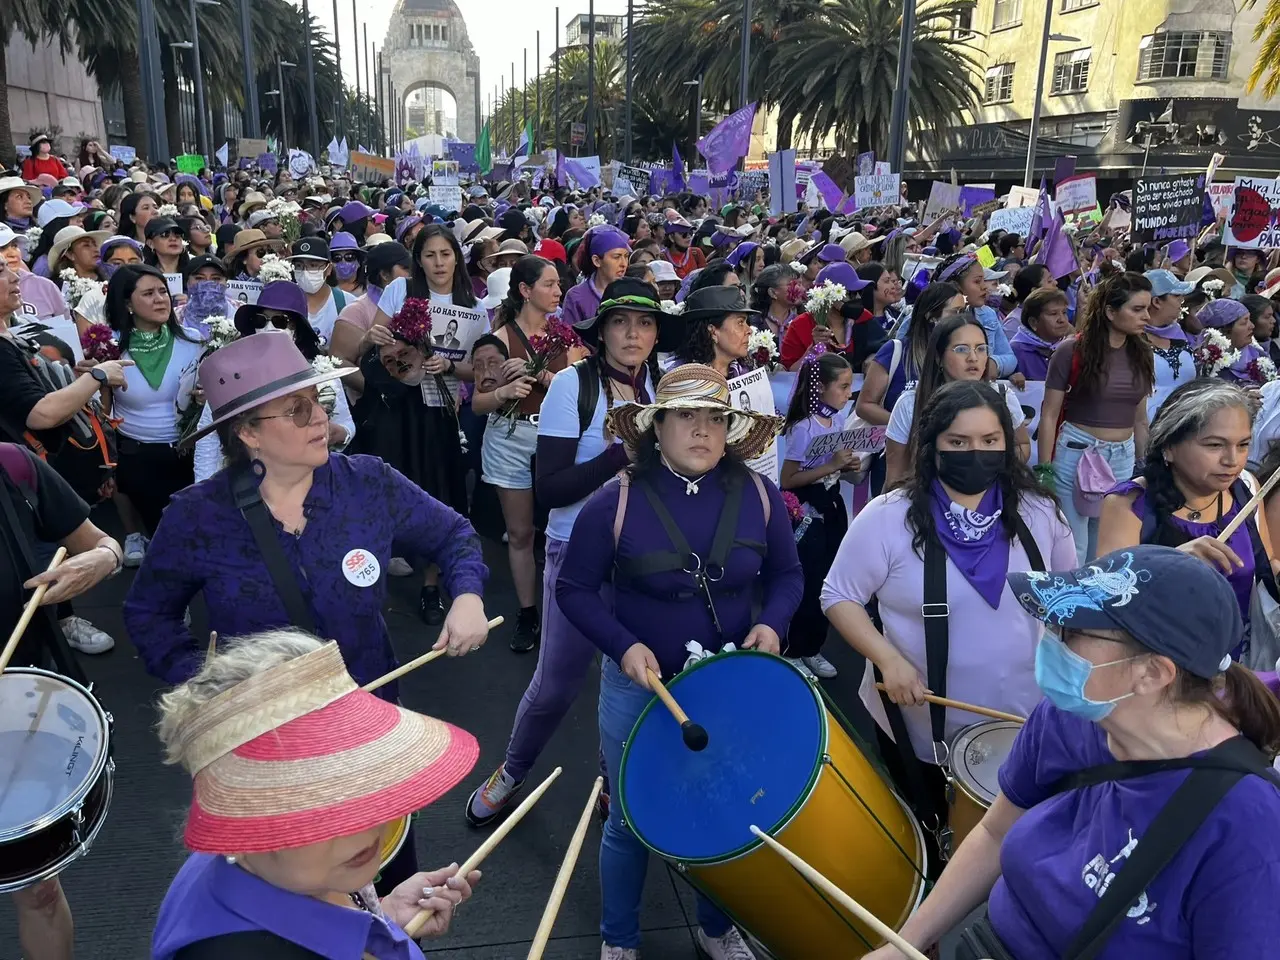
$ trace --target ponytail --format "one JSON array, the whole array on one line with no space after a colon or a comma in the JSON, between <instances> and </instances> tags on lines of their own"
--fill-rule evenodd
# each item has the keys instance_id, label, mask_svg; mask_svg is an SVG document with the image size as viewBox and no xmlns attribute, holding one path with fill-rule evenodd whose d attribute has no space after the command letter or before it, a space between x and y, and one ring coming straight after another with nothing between
<instances>
[{"instance_id":1,"label":"ponytail","mask_svg":"<svg viewBox=\"0 0 1280 960\"><path fill-rule=\"evenodd\" d=\"M1224 697L1214 699L1213 708L1232 724L1271 759L1280 753L1280 701L1252 670L1233 662L1226 671L1222 682Z\"/></svg>"}]
</instances>

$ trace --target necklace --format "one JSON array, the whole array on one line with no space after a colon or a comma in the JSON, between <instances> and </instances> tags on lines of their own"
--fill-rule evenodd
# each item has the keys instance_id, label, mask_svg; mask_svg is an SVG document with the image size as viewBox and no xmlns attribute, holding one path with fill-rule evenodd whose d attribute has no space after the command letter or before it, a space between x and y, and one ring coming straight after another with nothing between
<instances>
[{"instance_id":1,"label":"necklace","mask_svg":"<svg viewBox=\"0 0 1280 960\"><path fill-rule=\"evenodd\" d=\"M1218 504L1218 519L1221 519L1222 511L1222 493L1220 492L1202 506L1194 509L1187 505L1187 520L1194 522L1199 521L1203 513L1209 506L1215 502Z\"/></svg>"}]
</instances>

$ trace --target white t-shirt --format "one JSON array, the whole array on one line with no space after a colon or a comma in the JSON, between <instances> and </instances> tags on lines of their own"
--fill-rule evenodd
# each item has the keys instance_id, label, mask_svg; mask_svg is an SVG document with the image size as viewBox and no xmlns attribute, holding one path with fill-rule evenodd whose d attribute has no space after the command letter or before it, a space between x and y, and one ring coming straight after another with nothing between
<instances>
[{"instance_id":1,"label":"white t-shirt","mask_svg":"<svg viewBox=\"0 0 1280 960\"><path fill-rule=\"evenodd\" d=\"M580 432L578 408L579 388L579 374L572 365L554 375L539 413L538 436L579 439L574 464L581 464L593 459L605 451L604 423L606 414L606 398L604 390L600 390L590 423L585 432ZM585 502L585 498L569 506L552 508L549 512L545 535L562 543L569 541L574 523ZM644 375L649 393L653 395L654 387L646 367ZM615 400L615 406L627 402ZM622 442L614 437L611 442Z\"/></svg>"},{"instance_id":2,"label":"white t-shirt","mask_svg":"<svg viewBox=\"0 0 1280 960\"><path fill-rule=\"evenodd\" d=\"M885 435L887 439L905 445L909 443L911 426L913 421L916 392L913 388L904 391L894 405ZM1008 381L999 380L992 383L996 390L1002 393L1006 401L1012 420L1012 424L1015 430L1025 422L1025 416L1018 398L1018 392Z\"/></svg>"},{"instance_id":3,"label":"white t-shirt","mask_svg":"<svg viewBox=\"0 0 1280 960\"><path fill-rule=\"evenodd\" d=\"M119 432L125 436L142 443L175 443L178 439L178 411L185 409L195 382L194 372L204 348L197 331L184 328L191 341L175 336L171 356L159 389L153 389L136 366L123 368L127 389L113 391L112 410L114 416L121 418ZM121 358L130 359L129 352L125 351Z\"/></svg>"},{"instance_id":4,"label":"white t-shirt","mask_svg":"<svg viewBox=\"0 0 1280 960\"><path fill-rule=\"evenodd\" d=\"M456 363L468 360L475 341L490 329L488 313L479 306L470 307L454 306L451 294L438 294L433 291L430 295L432 310L432 337L435 351ZM407 296L407 279L398 278L384 288L377 307L390 318L400 311ZM428 377L422 381L423 399L428 406L440 407L449 405L447 400L439 395L436 378ZM443 379L453 400L459 396L459 382L456 377L446 375Z\"/></svg>"},{"instance_id":5,"label":"white t-shirt","mask_svg":"<svg viewBox=\"0 0 1280 960\"><path fill-rule=\"evenodd\" d=\"M338 317L338 311L334 296L331 288L326 288L329 292L328 298L318 312L309 313L309 321L312 327L326 343L331 342L334 325Z\"/></svg>"}]
</instances>

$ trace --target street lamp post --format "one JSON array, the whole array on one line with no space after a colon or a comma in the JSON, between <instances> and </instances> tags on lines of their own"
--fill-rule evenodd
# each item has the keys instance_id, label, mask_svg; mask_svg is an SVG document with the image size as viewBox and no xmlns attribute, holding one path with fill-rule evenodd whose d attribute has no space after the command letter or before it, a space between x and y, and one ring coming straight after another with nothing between
<instances>
[{"instance_id":1,"label":"street lamp post","mask_svg":"<svg viewBox=\"0 0 1280 960\"><path fill-rule=\"evenodd\" d=\"M596 154L595 127L595 47L594 24L594 0L589 0L588 25L588 81L586 123L586 147L588 156Z\"/></svg>"},{"instance_id":2,"label":"street lamp post","mask_svg":"<svg viewBox=\"0 0 1280 960\"><path fill-rule=\"evenodd\" d=\"M260 136L260 122L250 7L251 0L239 0L239 5L243 67L244 71L245 125L245 135L255 139Z\"/></svg>"},{"instance_id":3,"label":"street lamp post","mask_svg":"<svg viewBox=\"0 0 1280 960\"><path fill-rule=\"evenodd\" d=\"M632 102L633 98L633 29L634 7L633 0L628 0L627 11L626 68L626 105L625 118L626 126L624 142L624 150L627 164L631 164L633 159L633 134L632 130L633 118Z\"/></svg>"},{"instance_id":4,"label":"street lamp post","mask_svg":"<svg viewBox=\"0 0 1280 960\"><path fill-rule=\"evenodd\" d=\"M1044 83L1049 45L1050 41L1078 42L1078 38L1061 34L1054 34L1050 32L1054 0L1046 0L1045 14L1043 24L1040 55L1038 63L1035 96L1028 138L1027 156L1024 174L1024 187L1032 188L1037 147Z\"/></svg>"},{"instance_id":5,"label":"street lamp post","mask_svg":"<svg viewBox=\"0 0 1280 960\"><path fill-rule=\"evenodd\" d=\"M193 50L193 45L191 41L175 41L168 44L174 52L174 59L175 69L182 69L176 51ZM179 129L182 142L180 148L184 154L188 149L186 140L185 117L185 111L180 102L179 107ZM197 107L193 112L194 137L198 141L201 136ZM203 147L199 148L203 154Z\"/></svg>"},{"instance_id":6,"label":"street lamp post","mask_svg":"<svg viewBox=\"0 0 1280 960\"><path fill-rule=\"evenodd\" d=\"M194 62L196 109L198 116L196 127L198 152L208 160L211 147L208 125L208 117L205 104L205 87L199 41L199 26L197 14L197 5L220 6L219 0L189 0L188 9L192 38L188 45L192 49Z\"/></svg>"},{"instance_id":7,"label":"street lamp post","mask_svg":"<svg viewBox=\"0 0 1280 960\"><path fill-rule=\"evenodd\" d=\"M692 86L696 88L696 100L695 104L693 138L690 155L690 161L696 164L697 152L697 144L700 136L701 120L701 89L703 78L700 73L696 80L686 81L681 85L687 87Z\"/></svg>"},{"instance_id":8,"label":"street lamp post","mask_svg":"<svg viewBox=\"0 0 1280 960\"><path fill-rule=\"evenodd\" d=\"M892 171L901 174L905 156L906 131L908 123L912 51L916 20L916 0L904 0L899 41L896 83L891 109L890 126L889 162ZM1051 4L1055 0L1045 0Z\"/></svg>"},{"instance_id":9,"label":"street lamp post","mask_svg":"<svg viewBox=\"0 0 1280 960\"><path fill-rule=\"evenodd\" d=\"M559 54L560 20L560 10L557 5L556 9L555 26L556 31L553 45L555 64L553 117L553 146L558 155L561 147L559 139L561 115L560 110L560 59Z\"/></svg>"},{"instance_id":10,"label":"street lamp post","mask_svg":"<svg viewBox=\"0 0 1280 960\"><path fill-rule=\"evenodd\" d=\"M338 85L336 111L336 125L333 132L334 139L338 139L338 133L345 133L344 116L345 85L341 68L340 40L338 26L338 0L332 0L333 8L333 23L335 66Z\"/></svg>"},{"instance_id":11,"label":"street lamp post","mask_svg":"<svg viewBox=\"0 0 1280 960\"><path fill-rule=\"evenodd\" d=\"M278 58L277 62L278 82L278 89L274 91L268 91L267 96L278 94L280 103L281 123L281 135L280 152L284 154L287 150L287 142L288 138L287 127L286 94L283 79L283 69L287 67L292 68L298 64Z\"/></svg>"},{"instance_id":12,"label":"street lamp post","mask_svg":"<svg viewBox=\"0 0 1280 960\"><path fill-rule=\"evenodd\" d=\"M313 156L319 153L319 135L315 83L315 76L312 46L311 25L311 20L309 12L309 0L302 0L302 5L305 51L305 62L307 74L309 137L309 148Z\"/></svg>"}]
</instances>

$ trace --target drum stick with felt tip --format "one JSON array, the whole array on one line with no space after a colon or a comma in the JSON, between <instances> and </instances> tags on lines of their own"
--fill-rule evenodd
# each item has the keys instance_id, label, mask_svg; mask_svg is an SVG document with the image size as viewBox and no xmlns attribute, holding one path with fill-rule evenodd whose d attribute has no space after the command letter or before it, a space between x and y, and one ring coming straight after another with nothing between
<instances>
[{"instance_id":1,"label":"drum stick with felt tip","mask_svg":"<svg viewBox=\"0 0 1280 960\"><path fill-rule=\"evenodd\" d=\"M660 677L650 668L646 667L646 675L651 690L666 707L680 726L684 743L690 750L699 751L704 750L708 743L708 736L704 728L690 719L663 684Z\"/></svg>"},{"instance_id":2,"label":"drum stick with felt tip","mask_svg":"<svg viewBox=\"0 0 1280 960\"><path fill-rule=\"evenodd\" d=\"M586 836L597 799L602 789L603 777L597 777L582 813L555 881L552 891L533 940L527 960L540 960L549 938Z\"/></svg>"},{"instance_id":3,"label":"drum stick with felt tip","mask_svg":"<svg viewBox=\"0 0 1280 960\"><path fill-rule=\"evenodd\" d=\"M50 584L42 583L36 588L23 609L20 619L13 629L3 650L0 654L0 674L4 671L13 655L25 631L49 588ZM59 547L55 553L45 572L53 571L61 564L67 555L66 547Z\"/></svg>"},{"instance_id":4,"label":"drum stick with felt tip","mask_svg":"<svg viewBox=\"0 0 1280 960\"><path fill-rule=\"evenodd\" d=\"M431 651L395 669L363 686L362 691L371 692L438 658L447 654L447 649L440 649ZM504 623L504 617L498 616L488 621L487 625L490 630Z\"/></svg>"},{"instance_id":5,"label":"drum stick with felt tip","mask_svg":"<svg viewBox=\"0 0 1280 960\"><path fill-rule=\"evenodd\" d=\"M890 943L911 960L929 960L926 956L873 914L800 857L752 824L749 829L792 866L803 877Z\"/></svg>"},{"instance_id":6,"label":"drum stick with felt tip","mask_svg":"<svg viewBox=\"0 0 1280 960\"><path fill-rule=\"evenodd\" d=\"M478 867L535 804L562 772L562 767L557 767L512 813L494 832L459 868L456 875L465 878ZM412 939L417 939L422 928L434 913L433 909L421 909L404 927L405 933Z\"/></svg>"},{"instance_id":7,"label":"drum stick with felt tip","mask_svg":"<svg viewBox=\"0 0 1280 960\"><path fill-rule=\"evenodd\" d=\"M1265 498L1276 486L1280 479L1280 470L1276 470L1272 475L1251 498L1248 502L1232 519L1224 529L1215 539L1222 543L1226 543L1239 527L1262 503Z\"/></svg>"},{"instance_id":8,"label":"drum stick with felt tip","mask_svg":"<svg viewBox=\"0 0 1280 960\"><path fill-rule=\"evenodd\" d=\"M1025 723L1025 718L1017 715L962 701L938 696L927 693L922 696L926 702L949 708L957 709L985 716L994 719L1021 724ZM876 689L880 691L887 691L884 683L875 683Z\"/></svg>"}]
</instances>

